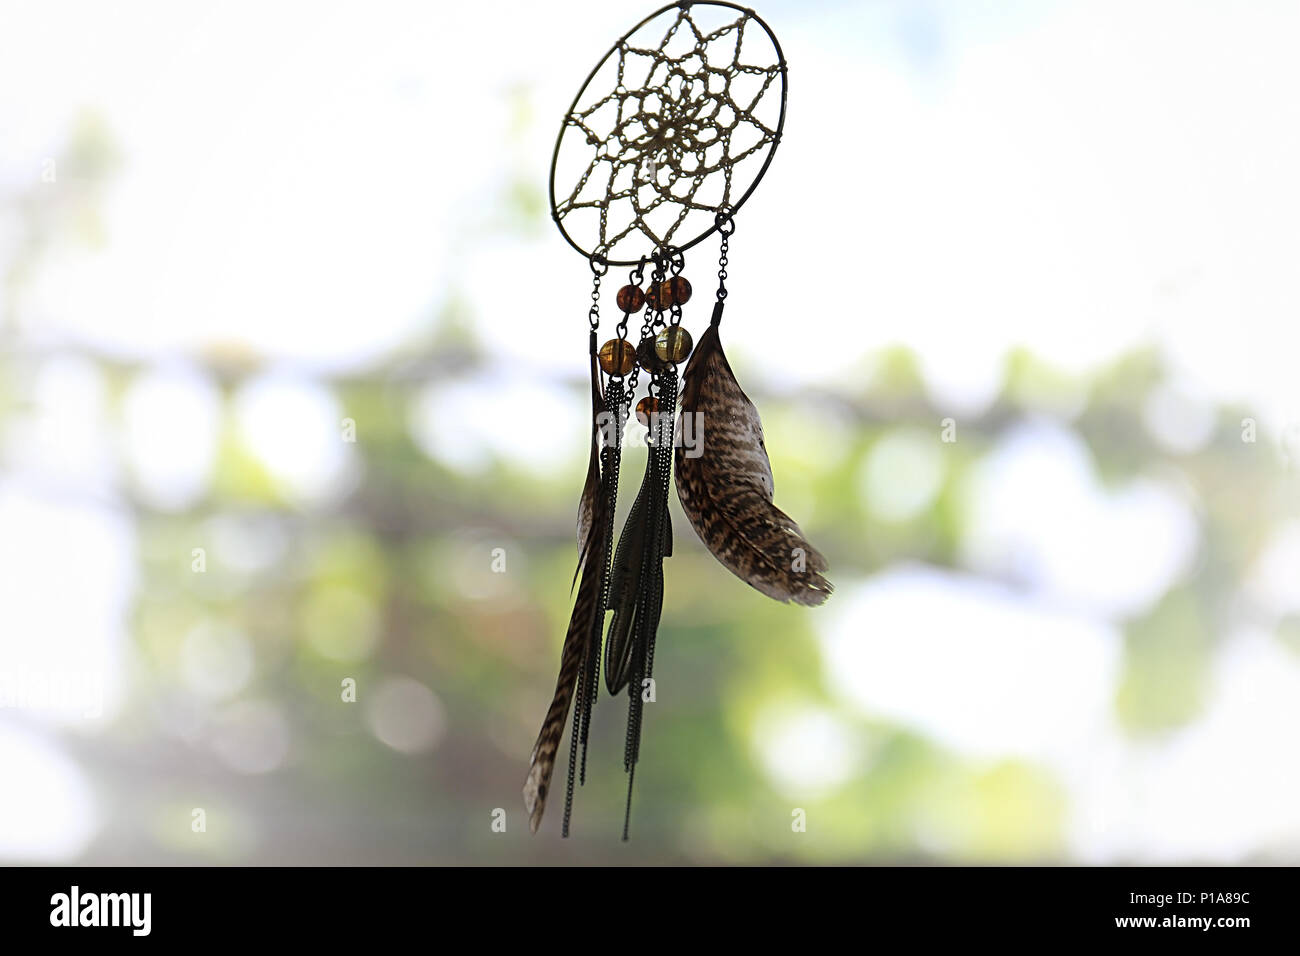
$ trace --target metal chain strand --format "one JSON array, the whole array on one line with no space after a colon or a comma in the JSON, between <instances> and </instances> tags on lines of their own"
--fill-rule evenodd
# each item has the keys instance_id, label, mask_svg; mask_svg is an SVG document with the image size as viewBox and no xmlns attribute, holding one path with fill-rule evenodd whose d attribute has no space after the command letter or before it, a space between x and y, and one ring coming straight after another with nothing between
<instances>
[{"instance_id":1,"label":"metal chain strand","mask_svg":"<svg viewBox=\"0 0 1300 956\"><path fill-rule=\"evenodd\" d=\"M609 429L609 443L602 448L602 482L607 494L607 521L612 529L614 520L621 463L622 434L628 411L628 397L633 393L624 391L622 382L611 380L606 392L606 412ZM610 582L607 574L602 584L602 611L608 607ZM611 534L606 543L605 563L608 567L613 542Z\"/></svg>"},{"instance_id":2,"label":"metal chain strand","mask_svg":"<svg viewBox=\"0 0 1300 956\"><path fill-rule=\"evenodd\" d=\"M657 268L655 285L656 297L660 292L661 288L668 276L671 261L666 253L661 253L656 256ZM665 324L664 309L658 308L654 310L652 328L657 329Z\"/></svg>"},{"instance_id":3,"label":"metal chain strand","mask_svg":"<svg viewBox=\"0 0 1300 956\"><path fill-rule=\"evenodd\" d=\"M602 557L602 576L595 651L589 669L591 675L590 702L594 707L598 694L600 663L600 637L604 629L604 616L609 604L611 585L611 562L614 545L613 535L617 502L618 483L621 465L621 440L628 407L627 395L620 381L611 381L606 394L606 414L610 429L609 444L602 452L603 463L602 482L607 494L605 547ZM584 726L582 735L583 757L580 781L585 783L585 763L588 728ZM589 723L591 708L587 709L586 722Z\"/></svg>"},{"instance_id":4,"label":"metal chain strand","mask_svg":"<svg viewBox=\"0 0 1300 956\"><path fill-rule=\"evenodd\" d=\"M729 240L735 229L734 219L729 211L724 215L721 211L717 217L718 229L721 236L720 244L718 276L719 283L716 297L718 302L725 300L728 294L725 284L728 274L727 270L729 249Z\"/></svg>"},{"instance_id":5,"label":"metal chain strand","mask_svg":"<svg viewBox=\"0 0 1300 956\"><path fill-rule=\"evenodd\" d=\"M589 309L589 328L593 331L598 330L600 317L599 303L601 278L608 272L608 265L600 254L594 254L589 258L589 263L593 276L593 284L591 295L592 304Z\"/></svg>"},{"instance_id":6,"label":"metal chain strand","mask_svg":"<svg viewBox=\"0 0 1300 956\"><path fill-rule=\"evenodd\" d=\"M659 484L657 490L662 506L656 555L662 556L667 548L668 524L668 499L671 476L675 438L676 406L678 394L678 379L675 368L671 368L661 375L659 394L659 433L656 446L652 453L656 455L659 461L656 477ZM653 669L656 633L652 633L647 646L646 677L653 677ZM657 620L661 609L657 606L652 609L652 620ZM657 573L662 575L662 563L657 567Z\"/></svg>"}]
</instances>

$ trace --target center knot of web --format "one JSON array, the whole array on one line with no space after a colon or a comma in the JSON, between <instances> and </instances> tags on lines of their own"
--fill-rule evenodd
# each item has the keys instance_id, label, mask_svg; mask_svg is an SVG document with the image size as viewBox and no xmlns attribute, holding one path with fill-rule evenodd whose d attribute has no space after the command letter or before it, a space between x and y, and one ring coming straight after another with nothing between
<instances>
[{"instance_id":1,"label":"center knot of web","mask_svg":"<svg viewBox=\"0 0 1300 956\"><path fill-rule=\"evenodd\" d=\"M652 177L658 169L667 167L678 174L682 174L681 161L683 155L694 153L701 148L698 138L701 128L698 119L701 101L690 101L686 95L681 98L662 97L660 111L645 114L643 118L644 132L629 145L640 154L643 163Z\"/></svg>"}]
</instances>

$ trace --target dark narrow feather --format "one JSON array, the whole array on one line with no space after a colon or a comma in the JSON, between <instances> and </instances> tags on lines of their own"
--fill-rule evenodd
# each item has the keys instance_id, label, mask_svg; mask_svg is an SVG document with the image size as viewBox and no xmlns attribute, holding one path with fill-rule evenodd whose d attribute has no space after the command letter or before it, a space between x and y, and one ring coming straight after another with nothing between
<instances>
[{"instance_id":1,"label":"dark narrow feather","mask_svg":"<svg viewBox=\"0 0 1300 956\"><path fill-rule=\"evenodd\" d=\"M681 416L701 415L694 449L683 442L675 449L676 483L682 507L702 542L724 566L756 589L777 600L817 606L825 601L833 587L820 573L828 568L824 557L807 541L795 521L772 504L774 484L757 411L740 387L726 359L715 323L704 333L687 365L681 399Z\"/></svg>"},{"instance_id":2,"label":"dark narrow feather","mask_svg":"<svg viewBox=\"0 0 1300 956\"><path fill-rule=\"evenodd\" d=\"M651 573L650 587L658 592L658 600L652 606L660 609L662 605L663 578L661 567L645 568L645 541L649 525L646 503L659 484L649 461L646 472L639 492L628 515L616 550L612 572L610 605L614 610L605 641L605 684L611 694L618 694L629 680L634 641L634 628L646 602L640 594L638 585L644 573ZM671 529L668 525L664 530L668 544L665 556L671 555ZM657 629L658 617L657 612L652 620L646 620L650 630ZM665 507L662 511L664 519L669 520Z\"/></svg>"},{"instance_id":3,"label":"dark narrow feather","mask_svg":"<svg viewBox=\"0 0 1300 956\"><path fill-rule=\"evenodd\" d=\"M611 575L610 605L614 612L606 635L604 655L605 684L610 694L617 694L626 683L631 660L633 627L638 596L638 583L642 572L644 551L645 522L643 518L645 498L650 481L650 469L648 464L645 478L628 514L615 552Z\"/></svg>"}]
</instances>

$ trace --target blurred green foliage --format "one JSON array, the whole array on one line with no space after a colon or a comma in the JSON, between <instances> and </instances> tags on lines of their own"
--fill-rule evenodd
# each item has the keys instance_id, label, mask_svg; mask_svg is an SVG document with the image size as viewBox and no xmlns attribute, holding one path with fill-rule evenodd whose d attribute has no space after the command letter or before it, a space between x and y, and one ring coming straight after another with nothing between
<instances>
[{"instance_id":1,"label":"blurred green foliage","mask_svg":"<svg viewBox=\"0 0 1300 956\"><path fill-rule=\"evenodd\" d=\"M1018 760L972 761L905 728L859 716L829 694L811 612L768 602L740 584L705 553L673 500L678 552L669 562L657 668L660 696L648 717L635 797L631 848L618 844L625 782L621 767L624 701L598 704L587 785L578 793L573 839L558 840L559 800L553 800L541 836L528 835L519 794L530 748L553 686L575 557L572 514L584 465L577 457L559 481L501 462L465 473L431 459L410 437L412 395L436 375L474 376L491 370L470 306L455 292L408 353L361 372L320 378L357 426L355 489L324 508L299 505L228 423L223 427L208 492L180 513L158 508L125 486L122 499L138 534L129 691L124 710L102 736L68 742L97 785L108 821L85 857L88 862L390 863L542 861L667 862L1043 861L1063 856L1067 794L1049 771ZM999 399L979 415L961 420L962 440L945 448L942 483L930 507L904 522L874 519L859 492L864 463L880 439L907 429L934 436L945 413L928 399L912 354L891 349L855 387L773 401L756 382L782 502L824 549L842 587L901 560L957 568L969 516L964 482L1002 433L1028 416L1052 415L1085 396L1070 426L1085 440L1103 479L1113 483L1157 468L1185 479L1202 506L1203 559L1189 579L1128 622L1115 716L1135 739L1177 731L1202 713L1214 650L1228 606L1279 513L1294 514L1277 460L1239 439L1237 411L1222 409L1215 439L1194 454L1168 454L1146 435L1140 413L1145 394L1165 376L1158 355L1141 351L1082 381L1015 352ZM247 637L254 670L238 697L276 702L291 732L288 758L267 775L238 775L214 759L207 743L228 701L202 699L187 691L183 645L194 629L217 624ZM796 839L789 828L792 800L765 773L753 740L759 715L782 702L833 711L870 751L842 784L796 803L821 823ZM74 133L62 166L80 185L54 199L36 189L14 203L23 233L5 278L11 343L22 312L21 290L52 235L100 236L99 197L118 160L106 131L89 118ZM409 675L432 690L445 713L445 730L431 751L403 755L376 739L358 707L339 705L340 680L355 677L362 701L390 675ZM273 560L249 571L210 548L207 573L191 573L191 549L216 529L275 543ZM545 227L545 201L520 178L502 186L502 229L527 232ZM4 417L23 407L28 355L15 343L1 356ZM225 355L191 356L221 386L226 406L257 365ZM113 404L146 367L119 356L90 354L107 379ZM210 840L188 840L189 807L208 807ZM493 547L505 547L511 563L507 576L488 571ZM1300 650L1300 627L1292 617L1278 638ZM507 811L508 833L491 833L490 813ZM576 368L564 370L575 396L585 387ZM640 469L627 468L624 502Z\"/></svg>"}]
</instances>

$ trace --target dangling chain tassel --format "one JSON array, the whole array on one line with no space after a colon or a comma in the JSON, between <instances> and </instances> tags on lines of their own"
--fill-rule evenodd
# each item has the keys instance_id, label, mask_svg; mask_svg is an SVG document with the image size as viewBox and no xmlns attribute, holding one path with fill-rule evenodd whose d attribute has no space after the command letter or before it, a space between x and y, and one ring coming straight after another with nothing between
<instances>
[{"instance_id":1,"label":"dangling chain tassel","mask_svg":"<svg viewBox=\"0 0 1300 956\"><path fill-rule=\"evenodd\" d=\"M725 283L728 275L727 267L729 262L729 239L735 230L735 222L730 213L724 210L719 210L715 217L715 222L721 237L720 242L718 266L718 285L715 302L711 318L710 327L719 327L728 293Z\"/></svg>"},{"instance_id":2,"label":"dangling chain tassel","mask_svg":"<svg viewBox=\"0 0 1300 956\"><path fill-rule=\"evenodd\" d=\"M643 486L644 500L641 572L637 582L635 634L631 651L631 675L628 683L629 711L625 750L625 769L629 776L623 835L624 841L629 838L631 800L639 752L647 681L653 678L654 651L663 603L663 558L671 552L671 532L667 504L668 487L671 480L673 444L678 383L675 368L671 362L664 362L652 375L652 397L645 403L649 412L650 444L646 478ZM677 329L681 315L680 304L674 304L669 329ZM666 268L656 269L656 289L661 290L668 284L662 282ZM655 303L660 312L666 303ZM680 264L674 264L674 272L680 272Z\"/></svg>"},{"instance_id":3,"label":"dangling chain tassel","mask_svg":"<svg viewBox=\"0 0 1300 956\"><path fill-rule=\"evenodd\" d=\"M672 554L671 531L668 507L668 491L671 481L675 415L678 385L676 371L671 369L659 375L659 412L661 427L660 437L651 453L655 463L655 476L659 505L657 509L658 524L652 569L657 581L653 596L654 601L649 619L654 623L647 636L645 678L652 678L655 644L662 609L663 587L662 558Z\"/></svg>"}]
</instances>

